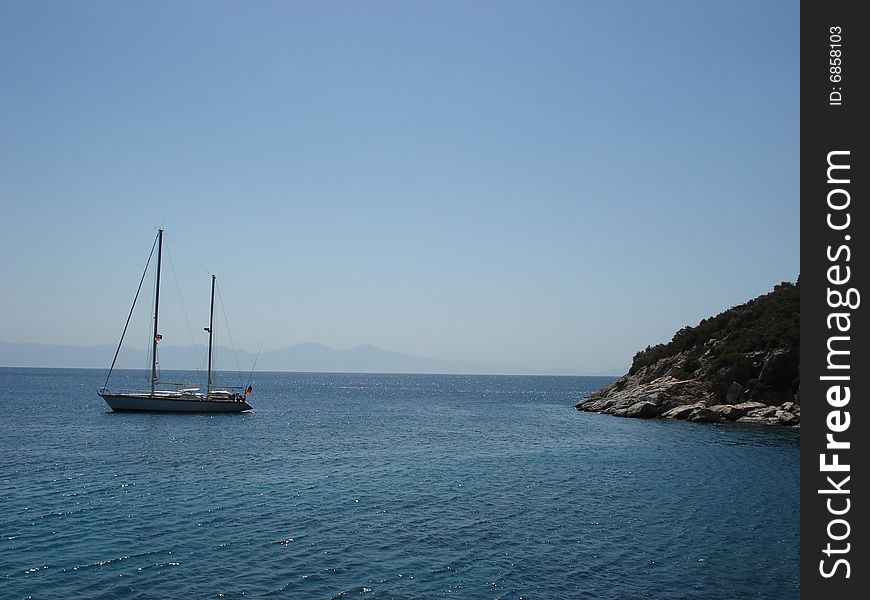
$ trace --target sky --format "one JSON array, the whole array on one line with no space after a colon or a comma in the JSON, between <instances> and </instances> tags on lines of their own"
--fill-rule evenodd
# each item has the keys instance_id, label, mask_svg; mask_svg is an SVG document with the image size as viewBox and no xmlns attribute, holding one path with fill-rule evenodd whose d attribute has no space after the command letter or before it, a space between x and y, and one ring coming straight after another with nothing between
<instances>
[{"instance_id":1,"label":"sky","mask_svg":"<svg viewBox=\"0 0 870 600\"><path fill-rule=\"evenodd\" d=\"M158 227L167 230L168 267L160 309L163 342L201 344L208 315L209 273L215 273L234 346L256 352L310 341L344 349L362 344L433 358L477 361L535 370L561 369L583 374L622 374L638 349L669 340L677 329L749 299L799 275L799 2L445 1L348 2L0 2L0 281L0 341L83 345L116 344ZM145 347L151 288L137 308L129 344Z\"/></svg>"}]
</instances>

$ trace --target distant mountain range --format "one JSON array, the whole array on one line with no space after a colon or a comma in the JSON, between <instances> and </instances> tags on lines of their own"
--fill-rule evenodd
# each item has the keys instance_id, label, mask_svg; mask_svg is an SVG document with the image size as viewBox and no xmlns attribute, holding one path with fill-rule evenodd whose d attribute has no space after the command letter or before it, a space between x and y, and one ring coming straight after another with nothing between
<instances>
[{"instance_id":1,"label":"distant mountain range","mask_svg":"<svg viewBox=\"0 0 870 600\"><path fill-rule=\"evenodd\" d=\"M564 371L536 372L492 364L464 361L449 361L432 359L383 350L370 345L361 345L350 349L340 350L316 343L305 343L261 353L256 363L256 371L334 372L471 374L570 374ZM105 345L83 347L26 343L10 343L0 341L0 366L13 367L84 368L108 368L117 347ZM161 346L159 355L161 366L165 369L191 370L204 368L207 352L204 346ZM248 371L253 367L256 354L218 346L215 351L217 369ZM115 368L143 369L150 368L145 352L123 346Z\"/></svg>"}]
</instances>

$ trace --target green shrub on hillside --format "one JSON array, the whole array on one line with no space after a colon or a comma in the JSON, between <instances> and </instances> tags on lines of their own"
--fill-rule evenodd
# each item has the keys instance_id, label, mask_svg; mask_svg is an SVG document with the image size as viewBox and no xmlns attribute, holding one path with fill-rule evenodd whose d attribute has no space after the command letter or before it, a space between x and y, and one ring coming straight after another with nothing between
<instances>
[{"instance_id":1,"label":"green shrub on hillside","mask_svg":"<svg viewBox=\"0 0 870 600\"><path fill-rule=\"evenodd\" d=\"M800 334L799 320L800 314L800 291L798 278L797 283L783 282L775 287L774 291L727 310L713 317L703 320L695 327L686 326L676 332L671 342L646 348L635 355L629 374L633 373L664 358L671 357L712 340L718 341L714 349L713 361L709 372L713 373L723 367L732 365L747 353L778 348L799 348ZM701 366L697 359L689 359L679 372L680 377L687 377Z\"/></svg>"}]
</instances>

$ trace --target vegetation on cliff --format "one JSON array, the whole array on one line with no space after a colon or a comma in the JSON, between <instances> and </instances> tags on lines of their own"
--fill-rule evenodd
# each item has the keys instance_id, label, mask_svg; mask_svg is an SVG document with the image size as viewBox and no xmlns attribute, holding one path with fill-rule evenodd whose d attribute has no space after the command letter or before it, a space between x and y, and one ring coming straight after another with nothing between
<instances>
[{"instance_id":1,"label":"vegetation on cliff","mask_svg":"<svg viewBox=\"0 0 870 600\"><path fill-rule=\"evenodd\" d=\"M773 291L702 321L695 327L686 326L675 333L671 342L646 348L635 355L629 374L635 374L641 369L663 359L690 352L682 366L673 370L672 375L679 379L691 379L701 365L698 358L708 352L706 347L711 340L719 342L712 345L707 373L714 374L725 368L734 367L750 353L778 349L798 349L800 340L800 279L795 283L783 282L776 286ZM758 381L751 381L751 385L758 386Z\"/></svg>"}]
</instances>

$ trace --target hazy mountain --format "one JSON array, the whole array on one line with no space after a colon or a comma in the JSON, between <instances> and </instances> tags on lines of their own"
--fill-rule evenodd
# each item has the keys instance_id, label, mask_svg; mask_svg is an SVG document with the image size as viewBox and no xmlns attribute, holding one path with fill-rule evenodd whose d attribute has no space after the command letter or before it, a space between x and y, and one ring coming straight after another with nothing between
<instances>
[{"instance_id":1,"label":"hazy mountain","mask_svg":"<svg viewBox=\"0 0 870 600\"><path fill-rule=\"evenodd\" d=\"M509 374L530 373L530 371L490 364L467 361L449 361L432 359L383 350L370 345L362 345L341 351L316 343L305 343L259 354L259 358L253 353L218 346L215 350L215 369L250 371L256 358L256 371L340 372ZM17 367L80 368L109 368L116 348L106 345L84 347L25 343L0 342L0 366ZM202 346L193 347L161 346L159 356L161 368L187 370L205 367L207 349ZM123 346L115 368L150 369L145 352Z\"/></svg>"}]
</instances>

